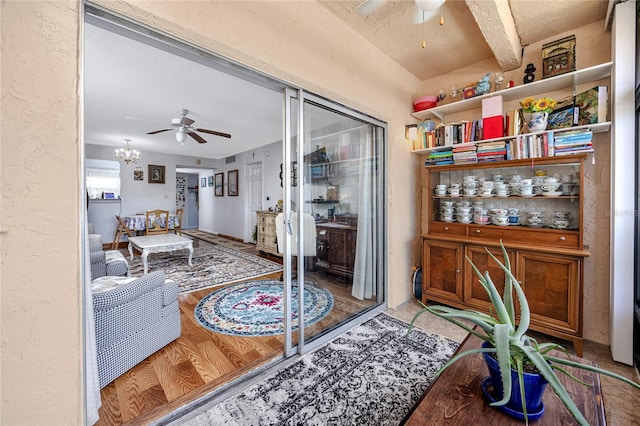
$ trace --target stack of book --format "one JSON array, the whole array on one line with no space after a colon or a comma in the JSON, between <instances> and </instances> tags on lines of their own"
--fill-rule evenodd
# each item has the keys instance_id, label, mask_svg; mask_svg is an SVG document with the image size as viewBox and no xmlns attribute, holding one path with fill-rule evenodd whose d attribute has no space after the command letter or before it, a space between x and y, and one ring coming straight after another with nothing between
<instances>
[{"instance_id":1,"label":"stack of book","mask_svg":"<svg viewBox=\"0 0 640 426\"><path fill-rule=\"evenodd\" d=\"M444 149L446 150L435 151L430 153L429 156L425 162L425 166L450 164L453 164L453 154L452 149Z\"/></svg>"},{"instance_id":2,"label":"stack of book","mask_svg":"<svg viewBox=\"0 0 640 426\"><path fill-rule=\"evenodd\" d=\"M491 142L479 144L477 150L477 160L480 164L480 162L489 162L504 161L507 153L506 145L506 141L497 141L495 142Z\"/></svg>"},{"instance_id":3,"label":"stack of book","mask_svg":"<svg viewBox=\"0 0 640 426\"><path fill-rule=\"evenodd\" d=\"M453 160L455 164L476 163L477 161L476 144L462 144L460 145L454 145L452 150L453 154Z\"/></svg>"},{"instance_id":4,"label":"stack of book","mask_svg":"<svg viewBox=\"0 0 640 426\"><path fill-rule=\"evenodd\" d=\"M581 153L589 153L593 152L592 137L592 132L587 129L576 130L563 132L558 132L553 135L553 150L555 156L560 156Z\"/></svg>"}]
</instances>

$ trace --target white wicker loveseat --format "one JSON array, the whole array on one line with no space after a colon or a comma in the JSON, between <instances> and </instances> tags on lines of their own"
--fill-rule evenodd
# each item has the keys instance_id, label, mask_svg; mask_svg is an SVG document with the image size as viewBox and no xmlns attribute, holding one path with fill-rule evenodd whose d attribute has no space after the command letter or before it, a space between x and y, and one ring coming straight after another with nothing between
<instances>
[{"instance_id":1,"label":"white wicker loveseat","mask_svg":"<svg viewBox=\"0 0 640 426\"><path fill-rule=\"evenodd\" d=\"M98 372L100 388L102 388L152 354L179 337L181 332L180 314L177 297L179 292L177 283L165 279L164 272L158 271L137 278L104 276L93 280L92 285L96 338Z\"/></svg>"}]
</instances>

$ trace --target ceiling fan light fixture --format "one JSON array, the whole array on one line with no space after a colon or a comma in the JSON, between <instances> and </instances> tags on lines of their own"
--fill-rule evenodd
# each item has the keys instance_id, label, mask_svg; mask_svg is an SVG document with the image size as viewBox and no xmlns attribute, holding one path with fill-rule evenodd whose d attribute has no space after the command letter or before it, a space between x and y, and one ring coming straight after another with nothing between
<instances>
[{"instance_id":1,"label":"ceiling fan light fixture","mask_svg":"<svg viewBox=\"0 0 640 426\"><path fill-rule=\"evenodd\" d=\"M186 133L184 128L182 127L178 129L176 133L176 139L179 143L183 144L185 141L187 137L187 133Z\"/></svg>"},{"instance_id":2,"label":"ceiling fan light fixture","mask_svg":"<svg viewBox=\"0 0 640 426\"><path fill-rule=\"evenodd\" d=\"M127 145L123 148L115 149L115 158L119 161L128 164L132 162L137 163L140 158L140 153L136 150L131 149L130 144L129 146L130 139L125 139Z\"/></svg>"}]
</instances>

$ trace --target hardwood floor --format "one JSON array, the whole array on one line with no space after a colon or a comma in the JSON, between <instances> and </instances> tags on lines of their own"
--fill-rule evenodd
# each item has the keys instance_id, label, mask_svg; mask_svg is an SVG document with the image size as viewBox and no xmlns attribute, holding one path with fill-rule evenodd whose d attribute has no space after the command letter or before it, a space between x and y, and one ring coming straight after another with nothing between
<instances>
[{"instance_id":1,"label":"hardwood floor","mask_svg":"<svg viewBox=\"0 0 640 426\"><path fill-rule=\"evenodd\" d=\"M283 335L259 337L238 337L215 333L201 326L197 321L193 313L198 302L214 289L210 288L179 295L182 331L179 338L152 355L101 390L102 406L99 411L100 419L97 425L132 425L145 424L160 418L184 405L201 397L263 364L283 355ZM327 317L305 329L305 335L309 336L339 323L374 304L355 300L350 295L351 286L322 275L313 274L321 286L330 290L334 297L334 307ZM257 279L280 279L280 273L273 273ZM210 245L204 241L194 240L194 247ZM247 249L251 254L260 255L255 249ZM264 255L271 260L280 261L277 257Z\"/></svg>"}]
</instances>

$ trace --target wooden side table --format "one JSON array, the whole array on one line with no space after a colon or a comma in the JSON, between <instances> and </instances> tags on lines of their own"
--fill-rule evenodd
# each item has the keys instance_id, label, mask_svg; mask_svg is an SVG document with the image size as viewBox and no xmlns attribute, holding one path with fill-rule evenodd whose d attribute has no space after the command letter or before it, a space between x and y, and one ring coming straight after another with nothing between
<instances>
[{"instance_id":1,"label":"wooden side table","mask_svg":"<svg viewBox=\"0 0 640 426\"><path fill-rule=\"evenodd\" d=\"M463 357L441 374L429 387L400 424L407 425L464 425L485 424L494 426L499 425L523 425L524 423L507 415L495 408L490 407L484 398L481 388L481 380L489 374L481 353ZM557 375L590 425L606 425L599 375L585 370L564 366L564 368L583 381L594 386L585 386L575 382L561 373ZM571 414L548 385L543 400L545 408L544 414L533 424L537 425L572 425L577 423ZM482 340L470 334L455 353L481 346ZM572 358L588 365L595 365L595 363L572 356ZM564 353L556 352L553 356L566 357Z\"/></svg>"}]
</instances>

